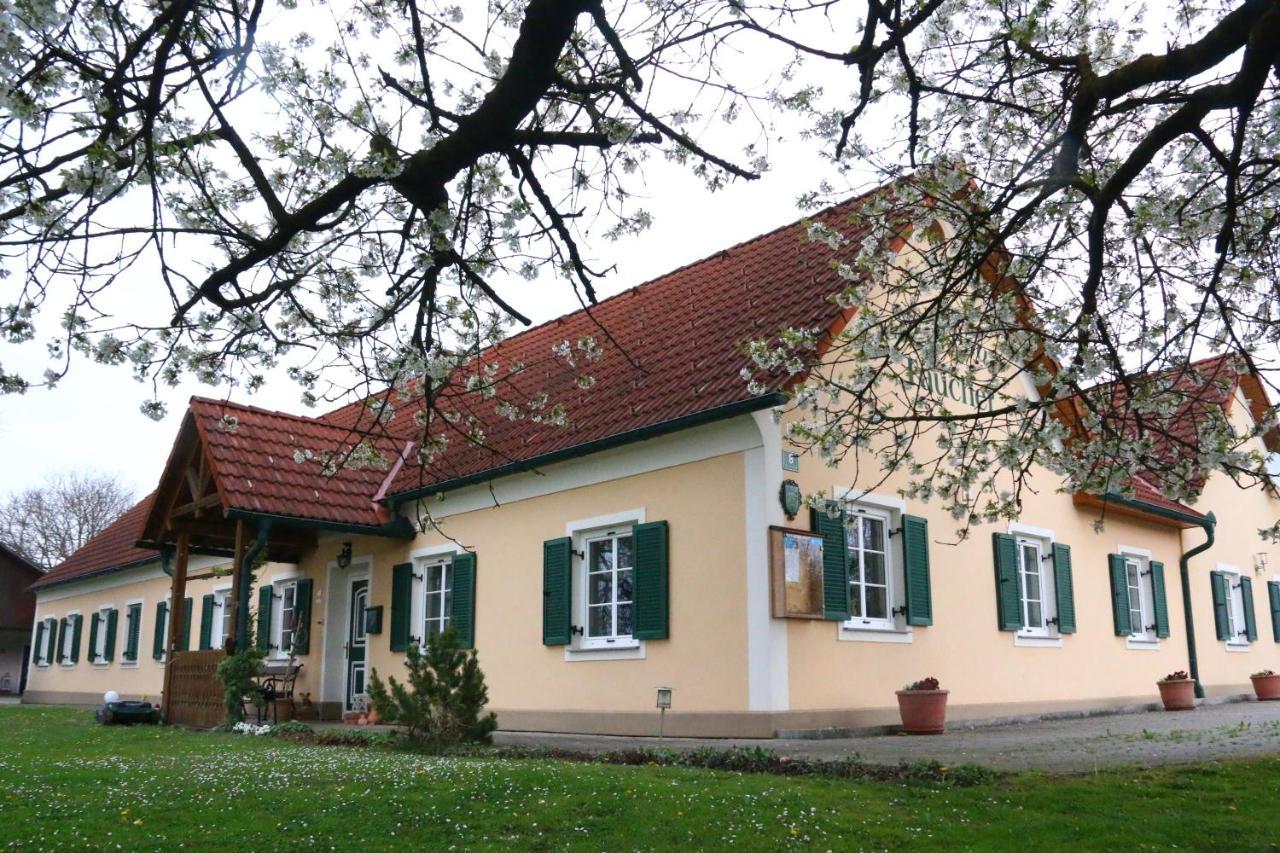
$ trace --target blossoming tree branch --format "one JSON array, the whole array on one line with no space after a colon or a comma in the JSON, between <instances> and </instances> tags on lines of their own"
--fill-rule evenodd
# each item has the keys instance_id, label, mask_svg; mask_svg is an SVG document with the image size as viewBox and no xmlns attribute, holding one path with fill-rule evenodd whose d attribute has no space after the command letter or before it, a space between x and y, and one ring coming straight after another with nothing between
<instances>
[{"instance_id":1,"label":"blossoming tree branch","mask_svg":"<svg viewBox=\"0 0 1280 853\"><path fill-rule=\"evenodd\" d=\"M503 286L551 271L589 307L607 270L594 268L588 234L613 240L645 228L650 218L634 199L648 157L670 158L711 189L763 172L768 139L788 126L832 157L833 180L801 196L814 209L844 193L837 178L889 186L867 198L855 221L814 221L809 236L826 244L844 285L831 295L853 318L817 360L817 329L788 329L749 345L748 383L776 370L797 379L789 437L834 459L863 447L875 453L876 476L907 469L917 496L944 499L960 519L1012 515L1033 468L1050 467L1076 488L1122 492L1148 477L1173 499L1188 495L1211 468L1259 480L1264 462L1218 417L1190 438L1174 424L1193 405L1179 380L1198 357L1222 352L1265 377L1274 364L1280 0L1117 8L1110 4L958 0L700 0L652 3L551 0L456 5L415 0L351 3L15 0L0 12L0 250L7 256L0 319L6 339L47 345L51 368L41 377L0 368L0 385L9 393L58 382L76 354L128 366L147 381L261 384L266 371L283 364L311 398L326 396L338 374L374 390L393 385L362 427L373 432L399 401L425 396L423 433L431 437L436 414L461 441L483 442L480 424L434 404L448 388L478 391L507 417L565 421L556 404L516 381L528 365L486 363L477 353L524 319ZM546 354L583 375L610 335L606 329ZM1259 435L1276 427L1269 411L1256 421Z\"/></svg>"}]
</instances>

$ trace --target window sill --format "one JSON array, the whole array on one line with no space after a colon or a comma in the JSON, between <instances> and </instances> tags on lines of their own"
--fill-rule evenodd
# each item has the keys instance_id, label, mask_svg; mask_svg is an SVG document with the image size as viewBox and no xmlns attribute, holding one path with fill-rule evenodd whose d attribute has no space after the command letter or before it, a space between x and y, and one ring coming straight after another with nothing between
<instances>
[{"instance_id":1,"label":"window sill","mask_svg":"<svg viewBox=\"0 0 1280 853\"><path fill-rule=\"evenodd\" d=\"M1037 635L1014 633L1014 645L1017 647L1040 648L1063 648L1062 636Z\"/></svg>"},{"instance_id":2,"label":"window sill","mask_svg":"<svg viewBox=\"0 0 1280 853\"><path fill-rule=\"evenodd\" d=\"M848 642L860 642L902 644L909 644L913 642L913 632L909 629L887 628L871 628L846 622L838 624L837 640Z\"/></svg>"},{"instance_id":3,"label":"window sill","mask_svg":"<svg viewBox=\"0 0 1280 853\"><path fill-rule=\"evenodd\" d=\"M96 661L96 660L92 662L93 667L104 668L111 666L109 661Z\"/></svg>"},{"instance_id":4,"label":"window sill","mask_svg":"<svg viewBox=\"0 0 1280 853\"><path fill-rule=\"evenodd\" d=\"M1251 644L1247 642L1237 642L1230 641L1226 642L1226 652L1247 652L1251 649Z\"/></svg>"},{"instance_id":5,"label":"window sill","mask_svg":"<svg viewBox=\"0 0 1280 853\"><path fill-rule=\"evenodd\" d=\"M645 659L646 655L645 644L641 641L634 641L627 643L620 643L605 647L565 647L565 661L614 660L630 660Z\"/></svg>"},{"instance_id":6,"label":"window sill","mask_svg":"<svg viewBox=\"0 0 1280 853\"><path fill-rule=\"evenodd\" d=\"M137 668L139 664L138 665L138 661L129 661L125 660L120 663L121 668Z\"/></svg>"},{"instance_id":7,"label":"window sill","mask_svg":"<svg viewBox=\"0 0 1280 853\"><path fill-rule=\"evenodd\" d=\"M1125 639L1126 649L1139 650L1158 651L1161 645L1159 639L1152 639L1140 637L1130 636Z\"/></svg>"}]
</instances>

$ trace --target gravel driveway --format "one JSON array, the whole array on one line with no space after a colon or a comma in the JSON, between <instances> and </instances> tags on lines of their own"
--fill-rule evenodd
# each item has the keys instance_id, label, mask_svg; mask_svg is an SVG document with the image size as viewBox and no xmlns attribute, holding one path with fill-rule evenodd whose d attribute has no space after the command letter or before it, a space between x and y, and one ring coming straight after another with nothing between
<instances>
[{"instance_id":1,"label":"gravel driveway","mask_svg":"<svg viewBox=\"0 0 1280 853\"><path fill-rule=\"evenodd\" d=\"M594 752L633 748L761 747L792 756L821 759L857 756L866 761L895 764L904 761L935 759L946 764L971 763L1007 770L1087 771L1114 766L1188 763L1215 759L1280 754L1280 702L1263 703L1251 701L1203 706L1191 712L1149 712L1041 721L956 730L937 736L880 735L818 740L693 739L667 738L660 745L656 738L569 735L538 733L498 732L494 741L500 745L550 748Z\"/></svg>"}]
</instances>

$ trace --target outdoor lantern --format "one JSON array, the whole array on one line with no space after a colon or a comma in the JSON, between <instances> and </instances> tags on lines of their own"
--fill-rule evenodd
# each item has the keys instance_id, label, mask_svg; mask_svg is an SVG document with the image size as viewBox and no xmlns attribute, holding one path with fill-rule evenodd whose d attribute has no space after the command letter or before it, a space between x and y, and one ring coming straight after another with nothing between
<instances>
[{"instance_id":1,"label":"outdoor lantern","mask_svg":"<svg viewBox=\"0 0 1280 853\"><path fill-rule=\"evenodd\" d=\"M345 569L349 567L352 557L352 545L349 540L343 543L336 561L339 568Z\"/></svg>"},{"instance_id":2,"label":"outdoor lantern","mask_svg":"<svg viewBox=\"0 0 1280 853\"><path fill-rule=\"evenodd\" d=\"M657 698L656 707L660 709L669 709L672 704L672 698L673 688L667 687L657 687Z\"/></svg>"},{"instance_id":3,"label":"outdoor lantern","mask_svg":"<svg viewBox=\"0 0 1280 853\"><path fill-rule=\"evenodd\" d=\"M1258 552L1253 555L1253 558L1255 574L1260 575L1265 571L1268 565L1268 554L1264 552Z\"/></svg>"}]
</instances>

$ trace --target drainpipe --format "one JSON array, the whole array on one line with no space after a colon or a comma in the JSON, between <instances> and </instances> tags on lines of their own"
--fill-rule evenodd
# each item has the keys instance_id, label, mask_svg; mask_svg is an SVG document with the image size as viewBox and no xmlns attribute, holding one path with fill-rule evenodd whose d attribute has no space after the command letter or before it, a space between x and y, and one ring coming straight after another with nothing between
<instances>
[{"instance_id":1,"label":"drainpipe","mask_svg":"<svg viewBox=\"0 0 1280 853\"><path fill-rule=\"evenodd\" d=\"M1189 663L1189 673L1194 683L1195 697L1204 699L1205 693L1199 677L1198 662L1192 613L1192 606L1189 576L1189 559L1208 550L1214 544L1216 519L1213 512L1209 512L1205 518L1197 523L1206 532L1206 541L1182 554L1179 562Z\"/></svg>"},{"instance_id":2,"label":"drainpipe","mask_svg":"<svg viewBox=\"0 0 1280 853\"><path fill-rule=\"evenodd\" d=\"M262 518L258 521L256 538L252 547L245 553L242 563L237 569L240 574L236 626L237 630L236 649L246 649L249 643L249 611L251 570L259 555L266 546L271 524L269 519Z\"/></svg>"}]
</instances>

